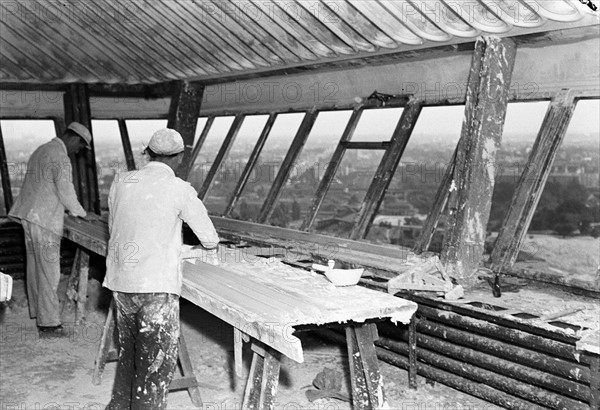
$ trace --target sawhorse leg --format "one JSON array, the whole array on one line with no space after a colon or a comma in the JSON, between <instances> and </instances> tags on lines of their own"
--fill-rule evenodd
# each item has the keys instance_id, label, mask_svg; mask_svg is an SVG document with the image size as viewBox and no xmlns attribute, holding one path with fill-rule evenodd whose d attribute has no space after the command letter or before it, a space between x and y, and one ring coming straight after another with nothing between
<instances>
[{"instance_id":1,"label":"sawhorse leg","mask_svg":"<svg viewBox=\"0 0 600 410\"><path fill-rule=\"evenodd\" d=\"M242 406L242 410L274 410L275 406L275 396L278 388L280 368L280 354L271 348L256 341L252 341L252 346L253 354L250 371L244 395Z\"/></svg>"},{"instance_id":2,"label":"sawhorse leg","mask_svg":"<svg viewBox=\"0 0 600 410\"><path fill-rule=\"evenodd\" d=\"M376 325L372 324L352 325L346 327L346 336L351 377L353 409L358 410L367 410L383 408L387 406L384 394L382 377L380 372L374 342L378 337Z\"/></svg>"},{"instance_id":3,"label":"sawhorse leg","mask_svg":"<svg viewBox=\"0 0 600 410\"><path fill-rule=\"evenodd\" d=\"M193 404L199 408L202 408L202 401L199 389L199 385L195 376L183 334L180 333L178 351L178 361L181 368L182 375L174 378L169 387L169 391L187 389ZM114 299L110 305L108 313L103 330L100 345L96 357L92 380L93 384L98 385L101 383L102 374L104 370L106 362L118 360L118 351L111 347L115 328L114 309Z\"/></svg>"},{"instance_id":4,"label":"sawhorse leg","mask_svg":"<svg viewBox=\"0 0 600 410\"><path fill-rule=\"evenodd\" d=\"M70 276L67 283L66 298L63 307L69 310L72 310L74 304L76 307L76 313L75 322L80 323L85 320L86 312L87 289L89 273L89 260L90 256L88 251L78 246L74 259Z\"/></svg>"}]
</instances>

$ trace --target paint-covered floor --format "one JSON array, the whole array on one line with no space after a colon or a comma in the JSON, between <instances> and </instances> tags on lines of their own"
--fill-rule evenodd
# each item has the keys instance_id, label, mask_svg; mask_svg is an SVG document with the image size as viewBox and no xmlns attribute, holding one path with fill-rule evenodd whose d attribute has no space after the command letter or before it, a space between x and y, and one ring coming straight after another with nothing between
<instances>
[{"instance_id":1,"label":"paint-covered floor","mask_svg":"<svg viewBox=\"0 0 600 410\"><path fill-rule=\"evenodd\" d=\"M81 410L103 409L109 400L116 366L115 362L107 363L101 385L92 385L92 373L105 315L102 309L91 309L85 323L77 326L69 325L73 333L73 337L51 340L38 338L34 320L29 319L23 281L15 281L13 300L3 314L0 338L0 410L60 409ZM183 302L181 308L182 327L206 409L239 409L243 392L244 382L233 377L233 335L231 327L188 302ZM334 399L320 399L312 403L305 397L305 392L317 374L327 366L347 374L345 349L322 341L303 333L301 337L305 352L305 363L300 364L283 359L276 409L348 409L350 404ZM387 397L391 409L407 409L492 410L498 407L439 384L429 385L420 376L418 391L407 390L407 372L381 362ZM169 409L194 409L186 390L169 394ZM91 291L88 307L103 305L92 297L99 292ZM249 367L250 352L244 349L245 373ZM66 312L62 319L67 323L74 318ZM90 289L99 289L98 283L90 280ZM60 287L64 295L64 279Z\"/></svg>"}]
</instances>

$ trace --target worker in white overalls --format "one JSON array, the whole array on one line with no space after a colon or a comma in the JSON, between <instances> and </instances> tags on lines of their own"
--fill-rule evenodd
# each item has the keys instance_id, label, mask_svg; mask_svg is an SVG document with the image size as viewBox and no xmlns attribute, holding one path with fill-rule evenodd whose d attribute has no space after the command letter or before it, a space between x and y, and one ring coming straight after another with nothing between
<instances>
[{"instance_id":1,"label":"worker in white overalls","mask_svg":"<svg viewBox=\"0 0 600 410\"><path fill-rule=\"evenodd\" d=\"M85 148L90 149L91 135L88 129L80 123L72 122L63 135L55 138L36 149L29 159L23 184L19 195L9 213L9 217L19 219L23 227L26 250L26 276L29 311L31 317L36 319L40 335L56 337L68 336L68 332L62 327L59 309L59 301L57 293L60 277L60 243L63 233L64 215L65 209L73 215L87 219L96 219L95 214L88 214L78 201L72 180L72 167L68 154L75 154Z\"/></svg>"},{"instance_id":2,"label":"worker in white overalls","mask_svg":"<svg viewBox=\"0 0 600 410\"><path fill-rule=\"evenodd\" d=\"M182 162L184 147L183 138L173 129L162 129L153 134L146 149L151 161L141 169L116 175L109 194L109 228L110 236L106 262L107 270L103 285L112 291L115 302L119 349L119 360L111 400L106 409L165 409L168 389L177 365L177 351L180 328L179 321L179 297L182 285L180 258L182 247L182 222L186 222L206 249L216 249L219 238L205 207L190 184L177 177L174 172Z\"/></svg>"}]
</instances>

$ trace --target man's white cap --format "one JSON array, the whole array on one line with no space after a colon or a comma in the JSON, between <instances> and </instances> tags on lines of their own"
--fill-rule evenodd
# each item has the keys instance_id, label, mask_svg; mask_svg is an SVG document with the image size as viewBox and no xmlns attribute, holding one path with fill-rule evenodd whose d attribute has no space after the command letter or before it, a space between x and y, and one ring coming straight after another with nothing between
<instances>
[{"instance_id":1,"label":"man's white cap","mask_svg":"<svg viewBox=\"0 0 600 410\"><path fill-rule=\"evenodd\" d=\"M178 131L171 129L165 128L157 131L153 134L148 144L148 148L152 150L155 154L162 155L173 155L184 151L184 144L183 139Z\"/></svg>"},{"instance_id":2,"label":"man's white cap","mask_svg":"<svg viewBox=\"0 0 600 410\"><path fill-rule=\"evenodd\" d=\"M91 143L92 137L89 131L85 126L80 123L76 122L72 122L68 125L67 129L72 131L80 136L86 143L86 147L87 149L91 149Z\"/></svg>"}]
</instances>

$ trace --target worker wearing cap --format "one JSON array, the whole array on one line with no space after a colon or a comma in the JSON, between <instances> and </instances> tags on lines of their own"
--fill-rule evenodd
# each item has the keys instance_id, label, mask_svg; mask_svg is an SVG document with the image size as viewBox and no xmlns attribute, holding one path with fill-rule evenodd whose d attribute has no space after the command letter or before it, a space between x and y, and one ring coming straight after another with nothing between
<instances>
[{"instance_id":1,"label":"worker wearing cap","mask_svg":"<svg viewBox=\"0 0 600 410\"><path fill-rule=\"evenodd\" d=\"M119 350L119 361L111 401L106 409L165 409L168 389L177 365L177 351L179 335L179 297L182 285L180 258L182 243L182 222L186 222L206 249L215 249L219 238L203 204L198 198L196 190L188 183L175 176L174 170L178 168L183 157L184 143L179 133L171 129L161 129L153 134L146 149L151 161L141 169L116 175L109 194L109 239L104 286L112 290L115 303Z\"/></svg>"},{"instance_id":2,"label":"worker wearing cap","mask_svg":"<svg viewBox=\"0 0 600 410\"><path fill-rule=\"evenodd\" d=\"M26 274L27 292L30 316L36 319L40 333L49 336L67 336L67 332L62 329L57 291L60 277L60 243L62 236L65 210L76 216L88 219L94 219L92 215L88 215L79 202L72 181L72 168L68 154L75 154L85 148L90 149L91 135L88 129L80 123L72 122L67 128L63 135L55 138L37 148L29 159L23 184L19 195L9 213L9 217L18 219L23 225L26 249Z\"/></svg>"}]
</instances>

